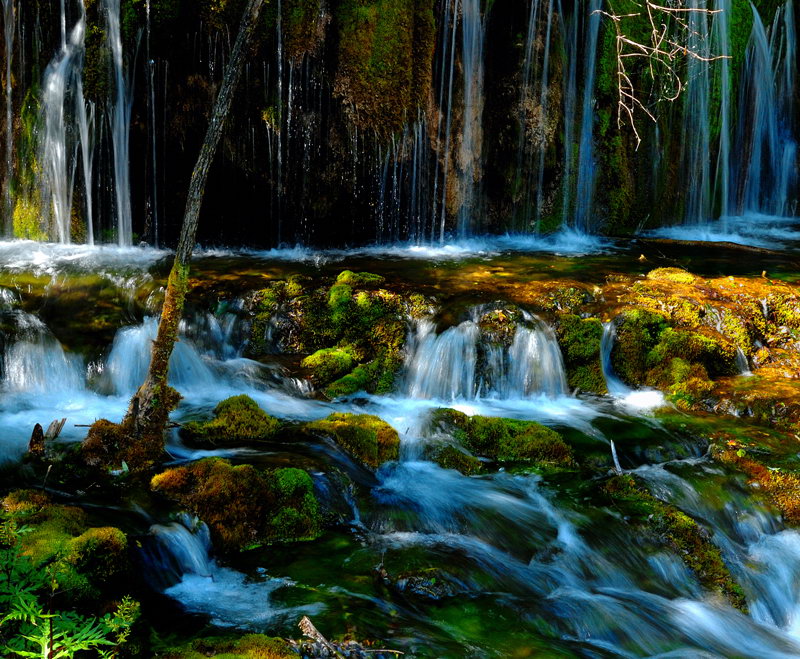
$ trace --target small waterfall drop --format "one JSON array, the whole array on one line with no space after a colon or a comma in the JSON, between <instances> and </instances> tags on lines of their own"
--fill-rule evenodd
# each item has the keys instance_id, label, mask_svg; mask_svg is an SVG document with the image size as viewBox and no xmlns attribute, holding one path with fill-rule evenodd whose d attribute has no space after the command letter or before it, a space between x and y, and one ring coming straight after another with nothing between
<instances>
[{"instance_id":1,"label":"small waterfall drop","mask_svg":"<svg viewBox=\"0 0 800 659\"><path fill-rule=\"evenodd\" d=\"M59 342L39 319L24 312L16 311L13 317L16 328L13 341L4 354L3 359L2 390L8 393L15 392L47 393L58 392L68 392L83 389L84 379L81 360L73 356L67 355Z\"/></svg>"},{"instance_id":2,"label":"small waterfall drop","mask_svg":"<svg viewBox=\"0 0 800 659\"><path fill-rule=\"evenodd\" d=\"M601 341L601 361L602 369L608 391L611 396L618 397L624 397L631 393L631 389L620 380L614 372L611 360L611 355L616 337L616 329L612 320L603 324L603 333Z\"/></svg>"},{"instance_id":3,"label":"small waterfall drop","mask_svg":"<svg viewBox=\"0 0 800 659\"><path fill-rule=\"evenodd\" d=\"M141 325L124 328L118 331L105 367L105 372L114 393L121 396L133 394L144 380L150 360L152 343L156 336L158 327L158 319L149 316ZM186 340L181 340L176 345L170 361L169 378L171 384L180 389L212 389L216 380L213 371L200 355L192 343Z\"/></svg>"},{"instance_id":4,"label":"small waterfall drop","mask_svg":"<svg viewBox=\"0 0 800 659\"><path fill-rule=\"evenodd\" d=\"M424 320L418 322L414 333L410 338L406 364L406 393L413 398L452 400L482 397L507 399L512 398L525 398L538 394L557 396L568 393L562 354L551 328L529 316L525 322L516 326L513 341L506 347L484 339L476 319L467 320L438 334L432 321Z\"/></svg>"}]
</instances>

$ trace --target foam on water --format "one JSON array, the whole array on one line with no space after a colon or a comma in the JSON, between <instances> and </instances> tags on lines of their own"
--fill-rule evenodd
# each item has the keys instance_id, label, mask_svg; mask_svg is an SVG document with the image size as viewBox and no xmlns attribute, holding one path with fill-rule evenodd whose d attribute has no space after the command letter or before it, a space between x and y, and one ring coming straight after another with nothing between
<instances>
[{"instance_id":1,"label":"foam on water","mask_svg":"<svg viewBox=\"0 0 800 659\"><path fill-rule=\"evenodd\" d=\"M800 218L771 216L758 213L748 213L742 216L722 218L716 221L697 225L685 225L666 227L647 232L647 236L675 240L709 242L727 242L768 249L785 248L794 249L800 241Z\"/></svg>"},{"instance_id":2,"label":"foam on water","mask_svg":"<svg viewBox=\"0 0 800 659\"><path fill-rule=\"evenodd\" d=\"M169 251L146 247L120 247L108 245L98 246L48 243L21 240L0 242L0 262L2 269L14 271L29 271L35 274L53 275L65 272L141 271L146 271L158 261L169 255Z\"/></svg>"}]
</instances>

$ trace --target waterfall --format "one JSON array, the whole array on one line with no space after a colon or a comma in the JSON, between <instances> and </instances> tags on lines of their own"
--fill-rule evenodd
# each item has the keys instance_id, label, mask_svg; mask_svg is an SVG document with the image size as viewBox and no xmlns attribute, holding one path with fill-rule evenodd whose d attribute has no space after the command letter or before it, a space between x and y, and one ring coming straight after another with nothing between
<instances>
[{"instance_id":1,"label":"waterfall","mask_svg":"<svg viewBox=\"0 0 800 659\"><path fill-rule=\"evenodd\" d=\"M592 229L592 215L595 186L595 160L593 134L594 122L594 99L599 30L600 29L602 0L590 0L588 6L578 0L574 0L571 18L562 23L567 72L564 93L564 163L562 215L565 221L570 217L573 228L584 233ZM578 104L578 54L582 48L584 55L580 129L576 146L574 133L577 122ZM577 162L577 169L573 172L573 157ZM581 30L581 25L585 25L585 30Z\"/></svg>"},{"instance_id":2,"label":"waterfall","mask_svg":"<svg viewBox=\"0 0 800 659\"><path fill-rule=\"evenodd\" d=\"M553 0L547 0L544 35L539 28L541 7L544 0L532 0L530 10L522 74L522 89L520 101L520 135L517 151L517 177L523 187L524 200L522 231L539 230L543 200L544 164L547 147L547 134L546 129L548 114L551 37L553 18Z\"/></svg>"},{"instance_id":3,"label":"waterfall","mask_svg":"<svg viewBox=\"0 0 800 659\"><path fill-rule=\"evenodd\" d=\"M684 97L682 153L684 184L687 191L685 216L685 221L691 224L699 224L707 221L711 217L710 144L710 66L708 61L711 56L710 45L707 37L709 29L708 16L705 11L706 0L690 0L687 8L699 11L688 11L687 49L700 57L687 56L686 71L687 82Z\"/></svg>"},{"instance_id":4,"label":"waterfall","mask_svg":"<svg viewBox=\"0 0 800 659\"><path fill-rule=\"evenodd\" d=\"M731 76L730 57L731 53L729 32L730 28L730 15L732 11L732 0L716 0L715 8L720 12L714 16L713 25L713 32L715 51L723 57L719 61L719 89L720 99L719 120L720 128L716 175L716 187L714 199L718 206L720 217L725 221L729 214L731 130Z\"/></svg>"},{"instance_id":5,"label":"waterfall","mask_svg":"<svg viewBox=\"0 0 800 659\"><path fill-rule=\"evenodd\" d=\"M753 26L746 54L739 100L739 117L736 136L738 157L732 173L737 212L759 212L776 217L793 213L797 198L795 187L797 176L797 143L792 132L792 123L797 121L794 116L793 97L797 69L796 34L793 5L790 0L777 11L769 35L758 12L753 6Z\"/></svg>"},{"instance_id":6,"label":"waterfall","mask_svg":"<svg viewBox=\"0 0 800 659\"><path fill-rule=\"evenodd\" d=\"M115 93L112 103L110 120L113 151L114 184L116 207L118 242L120 246L128 246L132 244L132 224L129 163L129 138L132 98L131 89L125 79L120 18L120 0L104 0L108 33L108 40L111 50L114 75L114 85Z\"/></svg>"},{"instance_id":7,"label":"waterfall","mask_svg":"<svg viewBox=\"0 0 800 659\"><path fill-rule=\"evenodd\" d=\"M161 570L172 574L173 579L177 579L186 574L192 574L206 577L211 576L213 568L210 556L211 542L208 527L202 522L186 514L182 514L177 521L163 525L154 525L150 527L149 534L155 539L157 544L151 560L159 565Z\"/></svg>"},{"instance_id":8,"label":"waterfall","mask_svg":"<svg viewBox=\"0 0 800 659\"><path fill-rule=\"evenodd\" d=\"M481 174L482 131L484 60L483 56L485 24L481 12L481 0L461 0L463 91L463 113L461 138L458 156L460 186L462 195L457 222L458 235L462 237L468 235L475 224L478 213L476 194Z\"/></svg>"},{"instance_id":9,"label":"waterfall","mask_svg":"<svg viewBox=\"0 0 800 659\"><path fill-rule=\"evenodd\" d=\"M603 334L601 340L601 365L607 388L610 395L616 397L625 397L631 393L631 389L620 380L614 372L611 360L611 355L616 337L616 329L612 320L603 324Z\"/></svg>"},{"instance_id":10,"label":"waterfall","mask_svg":"<svg viewBox=\"0 0 800 659\"><path fill-rule=\"evenodd\" d=\"M22 312L15 312L13 317L16 327L13 341L6 351L3 360L2 390L7 393L16 392L46 393L75 391L83 388L84 380L81 361L66 354L60 344L45 325L35 316Z\"/></svg>"},{"instance_id":11,"label":"waterfall","mask_svg":"<svg viewBox=\"0 0 800 659\"><path fill-rule=\"evenodd\" d=\"M146 318L142 325L124 328L118 331L105 367L105 372L114 393L121 396L133 394L144 381L151 355L152 343L156 336L158 327L158 319ZM177 343L170 360L169 378L170 384L182 390L210 390L219 380L191 342L183 340Z\"/></svg>"},{"instance_id":12,"label":"waterfall","mask_svg":"<svg viewBox=\"0 0 800 659\"><path fill-rule=\"evenodd\" d=\"M601 18L599 11L602 6L602 0L590 0L587 19L588 25L584 69L584 81L576 192L575 197L575 209L573 225L577 230L586 233L592 229L592 213L595 188L595 163L593 133L594 121L594 99L598 37Z\"/></svg>"},{"instance_id":13,"label":"waterfall","mask_svg":"<svg viewBox=\"0 0 800 659\"><path fill-rule=\"evenodd\" d=\"M420 320L409 339L406 364L405 391L411 398L451 400L481 397L500 398L525 398L537 394L555 396L567 394L567 387L562 355L552 330L532 317L516 326L510 346L503 346L484 339L476 319L467 320L438 334L432 321Z\"/></svg>"},{"instance_id":14,"label":"waterfall","mask_svg":"<svg viewBox=\"0 0 800 659\"><path fill-rule=\"evenodd\" d=\"M11 235L13 230L13 223L12 219L13 205L11 193L11 180L14 169L13 162L14 149L13 144L13 112L12 71L12 62L14 46L14 36L16 24L16 15L14 0L2 0L3 6L4 33L5 43L5 57L6 69L5 74L6 114L6 152L5 197L4 220L7 226L6 234Z\"/></svg>"},{"instance_id":15,"label":"waterfall","mask_svg":"<svg viewBox=\"0 0 800 659\"><path fill-rule=\"evenodd\" d=\"M76 146L68 102L70 95L75 94L75 108L83 105L80 82L80 78L85 30L85 14L81 3L81 16L59 52L47 67L43 81L41 108L44 130L41 148L41 169L39 186L42 191L42 198L47 207L43 209L45 217L52 217L52 232L59 242L70 243L73 187L75 167L75 152ZM62 23L67 19L62 13Z\"/></svg>"}]
</instances>

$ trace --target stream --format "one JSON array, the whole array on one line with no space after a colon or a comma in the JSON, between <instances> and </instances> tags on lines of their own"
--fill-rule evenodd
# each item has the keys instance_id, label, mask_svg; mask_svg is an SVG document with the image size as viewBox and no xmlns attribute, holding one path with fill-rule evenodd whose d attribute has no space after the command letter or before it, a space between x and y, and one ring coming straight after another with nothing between
<instances>
[{"instance_id":1,"label":"stream","mask_svg":"<svg viewBox=\"0 0 800 659\"><path fill-rule=\"evenodd\" d=\"M208 416L218 401L244 392L273 416L292 421L314 420L336 411L376 414L399 431L400 459L370 473L330 441L305 439L284 444L205 449L188 446L174 430L166 446L173 465L213 456L264 466L301 465L312 474L316 492L336 521L317 542L251 550L225 562L216 557L207 527L192 515L145 509L132 499L121 513L140 545L138 563L157 603L179 627L251 630L290 637L300 616L309 615L320 629L347 631L419 657L729 657L776 658L800 656L800 533L785 527L780 516L737 475L706 457L706 447L669 432L650 412L665 402L659 392L630 390L612 373L609 358L603 360L609 396L575 394L568 389L560 349L546 320L524 313L512 344L478 360L477 316L488 300L458 287L475 268L506 270L521 286L546 261L553 271L601 281L606 272L648 270L634 258L645 247L618 248L597 242L583 245L582 256L510 249L500 241L486 245L323 252L295 248L261 253L208 250L197 253L192 276L211 281L216 294L193 297L171 365L170 382L184 397L173 418L179 422ZM0 350L0 461L11 472L23 457L33 424L68 418L59 441L78 442L94 419L120 420L147 367L169 254L161 250L0 243ZM409 321L404 368L393 392L387 395L356 394L329 403L280 359L257 362L242 356L250 330L242 301L263 277L295 271L324 275L347 268L379 272L411 286L439 286L443 307L453 308L452 321ZM481 415L537 421L561 432L579 455L610 463L612 439L622 468L642 479L657 498L674 505L698 522L719 549L746 598L748 614L705 592L677 555L638 537L618 512L593 497L591 485L572 475L551 477L512 470L468 477L423 459L425 444L436 441L423 423L428 412L441 406ZM702 260L707 268L756 273L772 258L775 272L793 276L794 258L776 253L743 258L722 248ZM607 323L602 345L607 357L614 339L614 327ZM673 258L666 244L651 251ZM87 509L104 508L87 494Z\"/></svg>"}]
</instances>

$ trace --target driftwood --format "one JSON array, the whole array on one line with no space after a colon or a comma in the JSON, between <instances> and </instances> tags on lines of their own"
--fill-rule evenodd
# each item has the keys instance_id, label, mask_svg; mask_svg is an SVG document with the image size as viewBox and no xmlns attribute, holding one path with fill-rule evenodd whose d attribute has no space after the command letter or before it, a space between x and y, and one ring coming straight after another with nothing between
<instances>
[{"instance_id":1,"label":"driftwood","mask_svg":"<svg viewBox=\"0 0 800 659\"><path fill-rule=\"evenodd\" d=\"M45 441L51 441L56 439L60 434L66 422L67 418L63 418L60 420L56 419L50 423L47 430L44 434Z\"/></svg>"},{"instance_id":2,"label":"driftwood","mask_svg":"<svg viewBox=\"0 0 800 659\"><path fill-rule=\"evenodd\" d=\"M38 423L36 423L33 429L28 446L28 453L34 456L43 456L45 449L45 435L42 426Z\"/></svg>"},{"instance_id":3,"label":"driftwood","mask_svg":"<svg viewBox=\"0 0 800 659\"><path fill-rule=\"evenodd\" d=\"M344 657L344 655L337 649L335 645L326 639L313 624L307 616L303 616L298 625L304 635L323 647L335 657ZM357 651L360 653L404 655L401 651L385 649L367 649L359 646Z\"/></svg>"}]
</instances>

